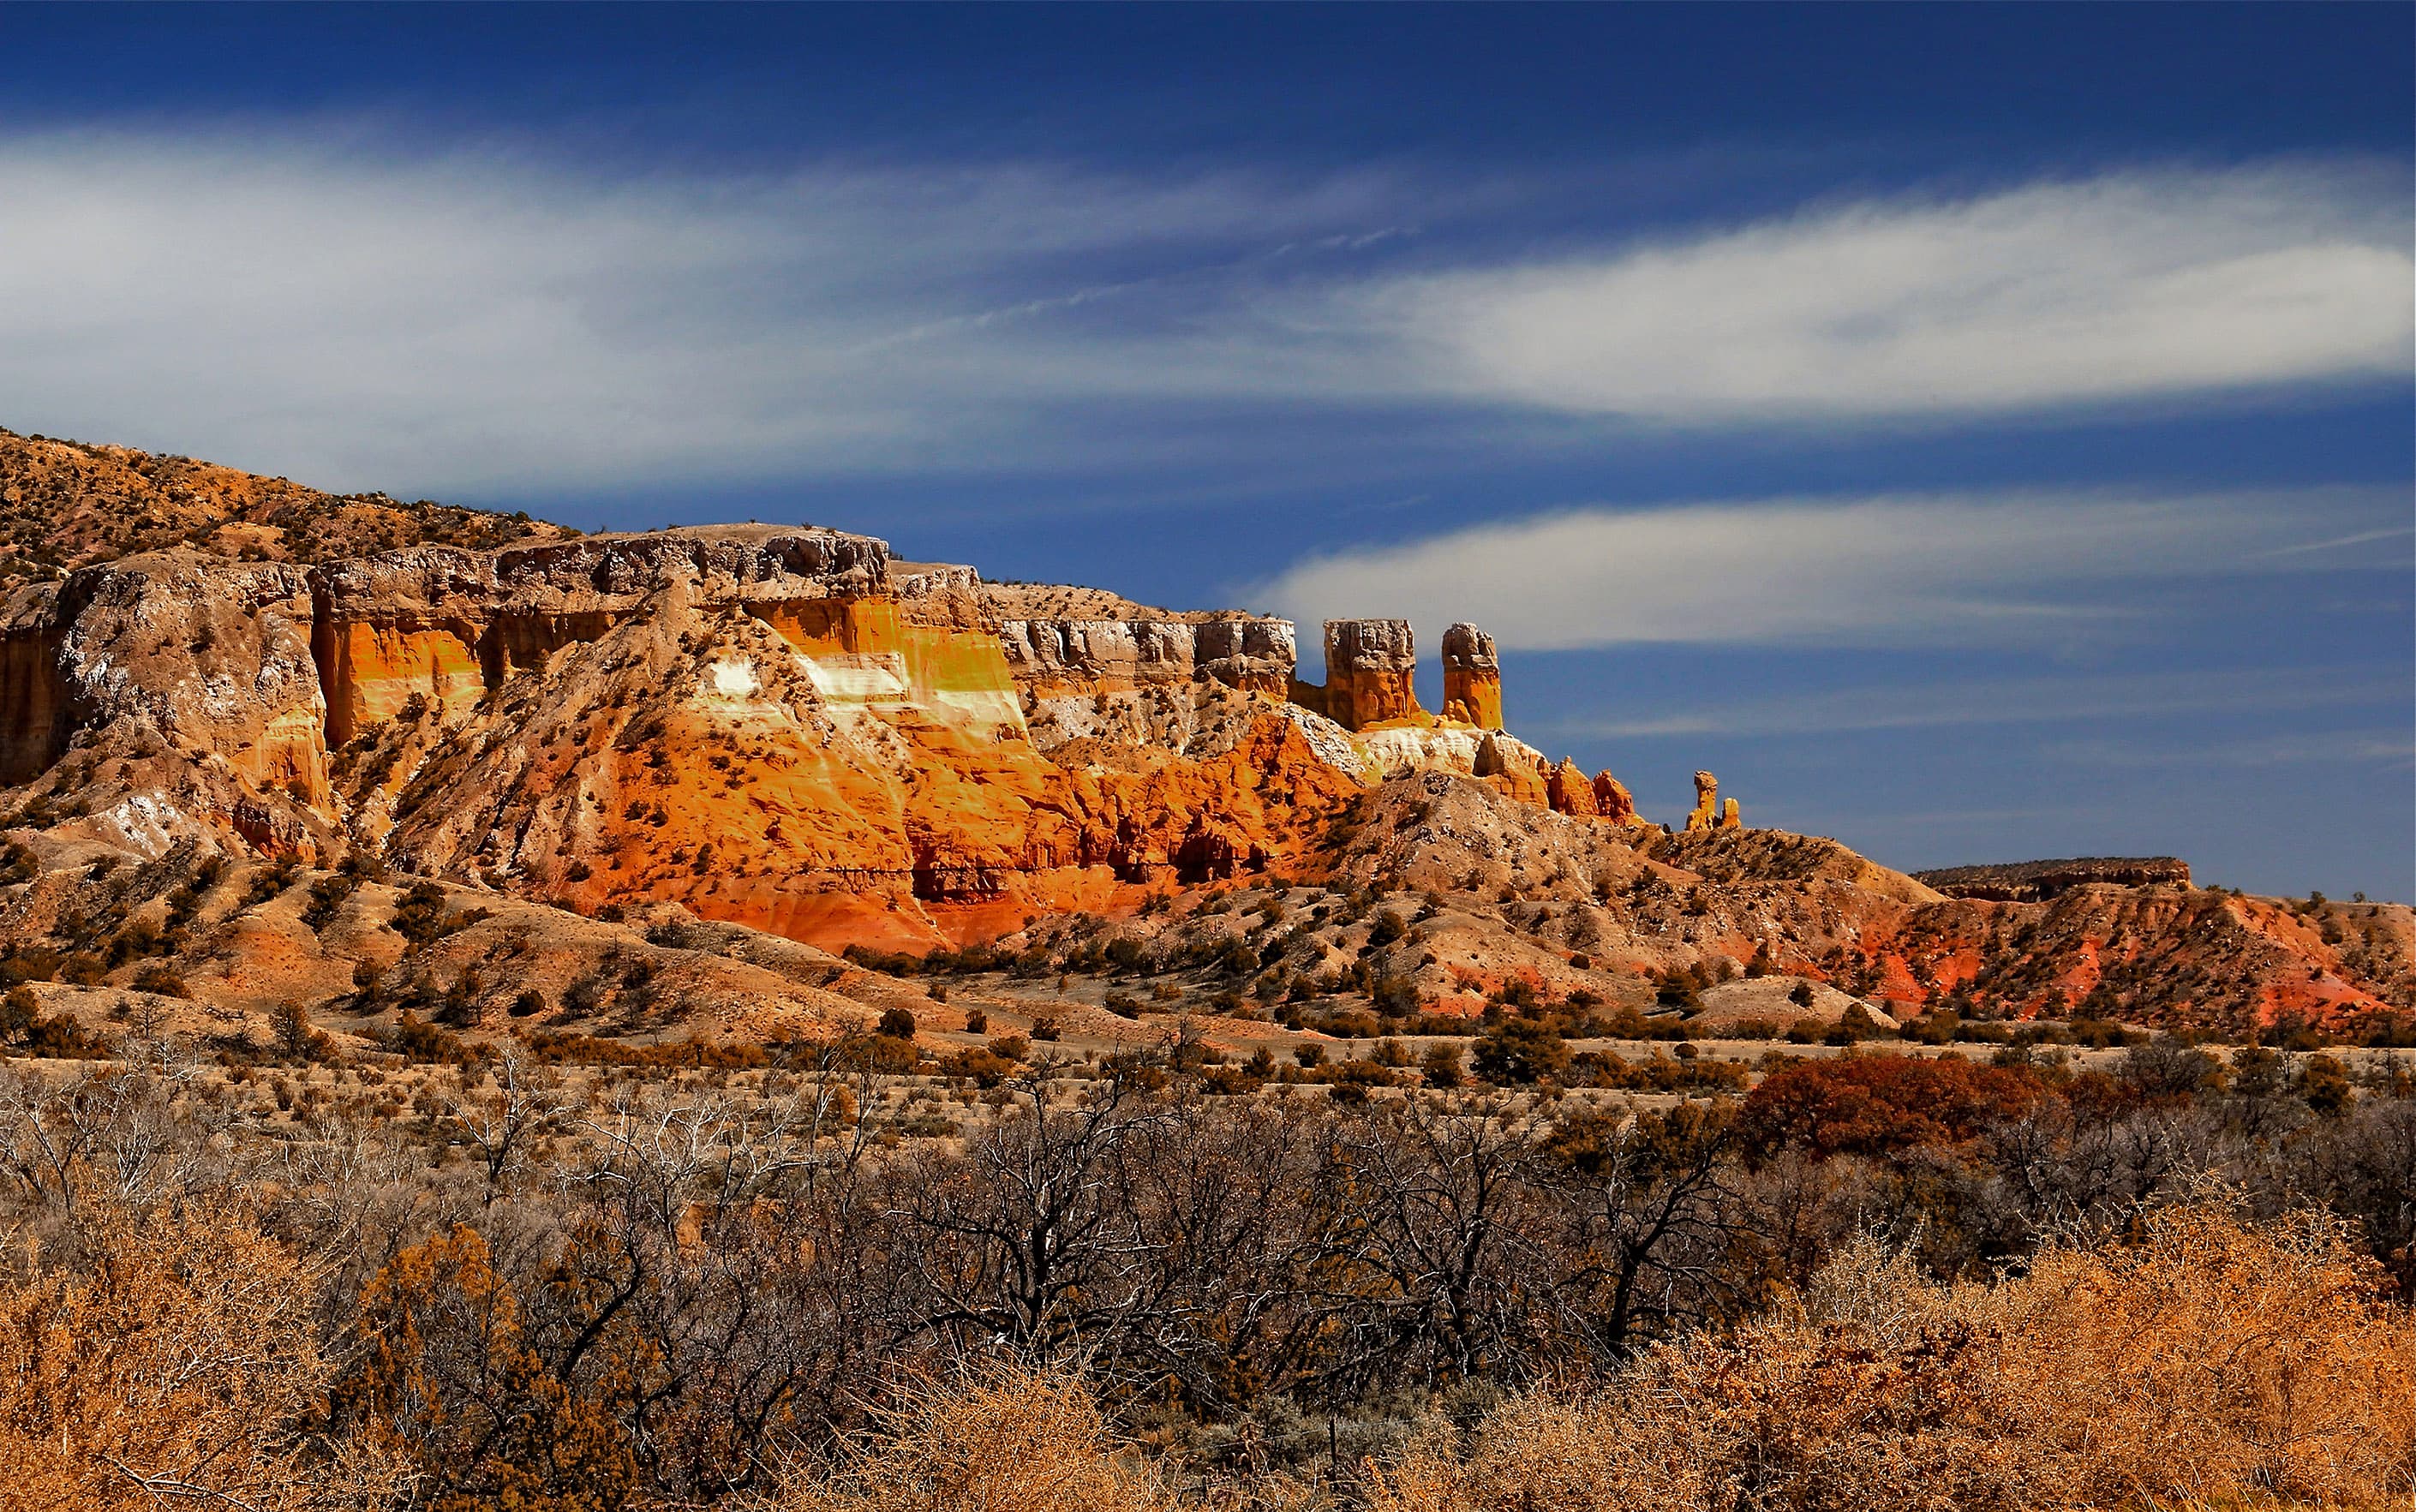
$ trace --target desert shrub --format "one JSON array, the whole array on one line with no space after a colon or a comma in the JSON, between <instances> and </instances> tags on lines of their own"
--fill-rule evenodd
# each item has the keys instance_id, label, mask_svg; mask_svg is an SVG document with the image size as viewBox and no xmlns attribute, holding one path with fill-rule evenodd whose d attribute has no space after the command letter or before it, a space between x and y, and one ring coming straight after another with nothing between
<instances>
[{"instance_id":1,"label":"desert shrub","mask_svg":"<svg viewBox=\"0 0 2416 1512\"><path fill-rule=\"evenodd\" d=\"M43 1274L0 1296L0 1510L126 1512L174 1504L291 1508L382 1504L394 1479L383 1459L345 1444L313 1440L309 1424L325 1374L313 1326L314 1287L304 1264L237 1215L205 1206L142 1216L103 1204L79 1219L76 1248L109 1257L88 1274Z\"/></svg>"},{"instance_id":2,"label":"desert shrub","mask_svg":"<svg viewBox=\"0 0 2416 1512\"><path fill-rule=\"evenodd\" d=\"M1475 1072L1487 1081L1503 1085L1529 1083L1565 1077L1571 1063L1571 1053L1565 1042L1549 1026L1533 1020L1518 1019L1501 1021L1477 1039L1472 1056Z\"/></svg>"},{"instance_id":3,"label":"desert shrub","mask_svg":"<svg viewBox=\"0 0 2416 1512\"><path fill-rule=\"evenodd\" d=\"M1009 1366L927 1384L879 1414L879 1432L852 1448L834 1470L807 1461L792 1465L779 1490L757 1504L756 1512L1158 1512L1179 1504L1153 1466L1119 1450L1095 1399L1077 1376Z\"/></svg>"},{"instance_id":4,"label":"desert shrub","mask_svg":"<svg viewBox=\"0 0 2416 1512\"><path fill-rule=\"evenodd\" d=\"M298 860L291 856L280 859L273 865L254 871L248 881L240 906L247 909L264 902L287 890L299 878L301 868Z\"/></svg>"},{"instance_id":5,"label":"desert shrub","mask_svg":"<svg viewBox=\"0 0 2416 1512\"><path fill-rule=\"evenodd\" d=\"M131 984L135 990L165 996L183 998L190 996L185 978L171 967L159 963L152 963L142 968L134 976Z\"/></svg>"},{"instance_id":6,"label":"desert shrub","mask_svg":"<svg viewBox=\"0 0 2416 1512\"><path fill-rule=\"evenodd\" d=\"M2309 1214L2250 1229L2219 1203L2195 1203L2141 1217L2138 1245L2048 1249L2021 1279L2001 1284L1929 1284L1905 1256L1866 1240L1840 1251L1802 1295L1730 1334L1659 1345L1595 1395L1518 1397L1463 1441L1438 1429L1377 1474L1369 1501L1379 1512L1485 1512L1548 1506L1577 1512L1845 1508L1901 1509L2400 1504L2416 1466L2416 1328L2406 1309L2386 1305L2339 1222Z\"/></svg>"},{"instance_id":7,"label":"desert shrub","mask_svg":"<svg viewBox=\"0 0 2416 1512\"><path fill-rule=\"evenodd\" d=\"M896 975L914 975L924 968L924 959L907 953L883 951L858 944L852 944L841 952L844 960L865 970Z\"/></svg>"},{"instance_id":8,"label":"desert shrub","mask_svg":"<svg viewBox=\"0 0 2416 1512\"><path fill-rule=\"evenodd\" d=\"M526 1040L530 1053L540 1062L662 1069L674 1068L750 1069L773 1065L786 1046L771 1047L747 1042L713 1042L692 1039L637 1045L578 1034L539 1031Z\"/></svg>"},{"instance_id":9,"label":"desert shrub","mask_svg":"<svg viewBox=\"0 0 2416 1512\"><path fill-rule=\"evenodd\" d=\"M890 1074L911 1073L920 1059L911 1040L886 1034L850 1034L834 1042L828 1051L831 1064L838 1068Z\"/></svg>"},{"instance_id":10,"label":"desert shrub","mask_svg":"<svg viewBox=\"0 0 2416 1512\"><path fill-rule=\"evenodd\" d=\"M309 900L300 917L304 925L315 932L323 930L358 886L358 879L346 873L338 872L313 882L307 891Z\"/></svg>"},{"instance_id":11,"label":"desert shrub","mask_svg":"<svg viewBox=\"0 0 2416 1512\"><path fill-rule=\"evenodd\" d=\"M1953 1143L1971 1138L1991 1123L2021 1114L2036 1102L2044 1089L2039 1076L2024 1067L1976 1066L1955 1055L1930 1059L1891 1054L1797 1062L1774 1072L1753 1089L1744 1101L1745 1126L1752 1141L1764 1150L1793 1144L1820 1157L1845 1154L1884 1156L1927 1142Z\"/></svg>"},{"instance_id":12,"label":"desert shrub","mask_svg":"<svg viewBox=\"0 0 2416 1512\"><path fill-rule=\"evenodd\" d=\"M374 1342L337 1384L330 1415L417 1473L412 1504L441 1512L508 1507L536 1512L587 1512L624 1504L638 1475L637 1458L615 1411L633 1385L626 1368L616 1359L566 1381L543 1347L529 1312L476 1230L460 1227L400 1252L373 1278L360 1299L364 1323Z\"/></svg>"},{"instance_id":13,"label":"desert shrub","mask_svg":"<svg viewBox=\"0 0 2416 1512\"><path fill-rule=\"evenodd\" d=\"M459 1036L439 1026L422 1021L407 1009L400 1013L395 1025L377 1036L386 1049L415 1061L459 1065L468 1065L483 1057L483 1048L472 1046Z\"/></svg>"},{"instance_id":14,"label":"desert shrub","mask_svg":"<svg viewBox=\"0 0 2416 1512\"><path fill-rule=\"evenodd\" d=\"M940 1073L947 1077L968 1079L986 1088L996 1086L1016 1071L1016 1063L986 1048L967 1048L954 1052L940 1062Z\"/></svg>"},{"instance_id":15,"label":"desert shrub","mask_svg":"<svg viewBox=\"0 0 2416 1512\"><path fill-rule=\"evenodd\" d=\"M97 1059L110 1052L107 1040L85 1030L69 1015L44 1015L39 1011L38 999L30 989L19 984L0 996L0 1051L14 1051L33 1056L67 1059Z\"/></svg>"}]
</instances>

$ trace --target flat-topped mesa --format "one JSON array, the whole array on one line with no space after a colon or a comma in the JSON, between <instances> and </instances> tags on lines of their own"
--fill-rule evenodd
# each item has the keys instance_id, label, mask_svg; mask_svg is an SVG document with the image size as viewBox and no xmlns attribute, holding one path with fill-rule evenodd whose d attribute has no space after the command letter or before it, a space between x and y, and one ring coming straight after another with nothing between
<instances>
[{"instance_id":1,"label":"flat-topped mesa","mask_svg":"<svg viewBox=\"0 0 2416 1512\"><path fill-rule=\"evenodd\" d=\"M1488 730L1503 729L1500 660L1493 639L1470 623L1452 624L1444 632L1442 646L1444 679L1443 718Z\"/></svg>"},{"instance_id":2,"label":"flat-topped mesa","mask_svg":"<svg viewBox=\"0 0 2416 1512\"><path fill-rule=\"evenodd\" d=\"M1390 721L1426 719L1414 691L1415 657L1411 624L1401 619L1326 620L1323 629L1326 678L1322 691L1323 712L1346 729L1356 731Z\"/></svg>"},{"instance_id":3,"label":"flat-topped mesa","mask_svg":"<svg viewBox=\"0 0 2416 1512\"><path fill-rule=\"evenodd\" d=\"M1949 868L1913 873L1915 879L1947 896L1961 899L2016 902L2046 901L2079 886L2097 885L2139 887L2166 885L2188 887L2193 881L2190 867L2178 857L2091 857Z\"/></svg>"}]
</instances>

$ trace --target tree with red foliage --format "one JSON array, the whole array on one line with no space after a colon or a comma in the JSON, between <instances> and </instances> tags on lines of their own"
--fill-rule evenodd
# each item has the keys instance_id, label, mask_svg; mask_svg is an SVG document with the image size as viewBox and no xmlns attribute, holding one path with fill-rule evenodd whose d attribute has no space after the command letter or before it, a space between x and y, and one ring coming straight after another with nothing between
<instances>
[{"instance_id":1,"label":"tree with red foliage","mask_svg":"<svg viewBox=\"0 0 2416 1512\"><path fill-rule=\"evenodd\" d=\"M1744 1107L1744 1126L1750 1149L1768 1150L1793 1143L1820 1157L1842 1154L1883 1157L1925 1143L1954 1143L1969 1139L1989 1124L2020 1115L2037 1101L2045 1088L2039 1076L2026 1067L1976 1065L1955 1055L1929 1059L1884 1054L1798 1062L1770 1075L1747 1096Z\"/></svg>"}]
</instances>

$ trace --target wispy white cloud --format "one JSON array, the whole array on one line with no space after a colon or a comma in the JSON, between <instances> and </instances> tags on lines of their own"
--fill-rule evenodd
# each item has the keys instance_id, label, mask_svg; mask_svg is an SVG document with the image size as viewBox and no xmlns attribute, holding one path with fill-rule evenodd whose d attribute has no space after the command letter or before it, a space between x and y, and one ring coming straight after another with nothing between
<instances>
[{"instance_id":1,"label":"wispy white cloud","mask_svg":"<svg viewBox=\"0 0 2416 1512\"><path fill-rule=\"evenodd\" d=\"M2021 642L2061 637L2142 613L2136 583L2235 573L2303 572L2375 565L2372 556L2348 551L2374 522L2406 515L2404 491L2334 488L2179 496L2046 492L1697 503L1651 508L1584 508L1477 526L1431 537L1312 558L1291 567L1254 596L1304 622L1365 614L1398 615L1438 628L1455 619L1473 620L1513 649L1563 649L1636 643L1862 644Z\"/></svg>"},{"instance_id":2,"label":"wispy white cloud","mask_svg":"<svg viewBox=\"0 0 2416 1512\"><path fill-rule=\"evenodd\" d=\"M1376 414L1448 404L1487 424L1503 406L1712 423L1997 410L2406 371L2409 317L2404 189L2341 166L2098 177L1945 204L1888 200L1819 210L1708 236L1638 244L1609 204L1550 262L1503 264L1487 231L1585 191L1564 183L1224 171L1141 180L1061 164L826 164L739 178L664 172L611 178L528 150L393 152L372 132L0 134L0 419L17 427L161 445L346 487L387 485L504 491L628 481L1166 461L1169 435L1237 401Z\"/></svg>"},{"instance_id":3,"label":"wispy white cloud","mask_svg":"<svg viewBox=\"0 0 2416 1512\"><path fill-rule=\"evenodd\" d=\"M1390 225L1403 193L1380 174L1294 180L1234 171L1155 182L1045 165L809 168L763 176L601 178L527 153L467 151L397 158L360 141L78 134L0 138L0 418L15 426L161 445L346 487L414 482L475 490L919 467L1015 465L1039 446L1113 449L1113 431L1048 431L1034 419L1053 404L1260 389L1262 377L1235 378L1199 335L1269 265L1312 276Z\"/></svg>"},{"instance_id":4,"label":"wispy white cloud","mask_svg":"<svg viewBox=\"0 0 2416 1512\"><path fill-rule=\"evenodd\" d=\"M2411 263L2404 189L2367 171L2303 164L2253 170L2116 174L1943 203L1910 199L1838 205L1714 234L1514 266L1453 270L1361 290L1351 306L1359 334L1389 337L1416 381L1470 397L1681 423L1936 416L2112 401L2299 381L2407 374L2416 325L2416 263Z\"/></svg>"},{"instance_id":5,"label":"wispy white cloud","mask_svg":"<svg viewBox=\"0 0 2416 1512\"><path fill-rule=\"evenodd\" d=\"M1949 681L1837 687L1792 695L1711 702L1643 713L1537 722L1536 730L1564 739L1621 739L1795 735L2001 725L2047 725L2232 713L2299 714L2320 709L2404 707L2410 697L2404 668L2258 668L2249 667L2167 672L1965 678ZM2378 754L2363 734L2354 748L2363 757Z\"/></svg>"}]
</instances>

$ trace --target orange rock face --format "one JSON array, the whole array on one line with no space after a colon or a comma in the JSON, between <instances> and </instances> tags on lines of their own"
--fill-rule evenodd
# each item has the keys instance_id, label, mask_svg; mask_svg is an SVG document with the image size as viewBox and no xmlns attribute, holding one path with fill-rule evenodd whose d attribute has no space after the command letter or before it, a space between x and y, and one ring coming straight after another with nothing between
<instances>
[{"instance_id":1,"label":"orange rock face","mask_svg":"<svg viewBox=\"0 0 2416 1512\"><path fill-rule=\"evenodd\" d=\"M1593 781L1595 812L1605 819L1621 825L1634 824L1637 818L1634 801L1629 790L1606 769L1596 774Z\"/></svg>"},{"instance_id":2,"label":"orange rock face","mask_svg":"<svg viewBox=\"0 0 2416 1512\"><path fill-rule=\"evenodd\" d=\"M1449 626L1442 639L1442 661L1444 676L1444 718L1488 730L1503 729L1501 668L1494 642L1474 626L1464 622Z\"/></svg>"},{"instance_id":3,"label":"orange rock face","mask_svg":"<svg viewBox=\"0 0 2416 1512\"><path fill-rule=\"evenodd\" d=\"M1572 759L1565 759L1548 773L1546 781L1548 806L1556 812L1590 818L1598 812L1593 784Z\"/></svg>"},{"instance_id":4,"label":"orange rock face","mask_svg":"<svg viewBox=\"0 0 2416 1512\"><path fill-rule=\"evenodd\" d=\"M883 542L833 531L756 526L549 541L490 552L433 544L313 567L231 562L193 552L130 558L21 593L0 623L1 763L20 782L50 775L93 808L93 772L115 750L125 796L93 821L94 834L156 851L183 838L326 855L349 842L375 844L408 869L601 906L678 900L702 915L821 943L941 944L1017 928L1037 912L1130 908L1149 890L1304 865L1320 836L1368 784L1393 770L1466 770L1518 803L1591 813L1594 785L1502 733L1470 730L1499 704L1489 641L1455 627L1452 669L1472 719L1438 722L1417 706L1407 623L1339 620L1327 626L1333 723L1273 695L1294 682L1290 625L1242 615L1173 616L1079 589L993 593L963 567L892 572ZM1057 618L1000 618L1000 607L1069 612ZM1046 715L1046 744L1036 743L1026 709Z\"/></svg>"},{"instance_id":5,"label":"orange rock face","mask_svg":"<svg viewBox=\"0 0 2416 1512\"><path fill-rule=\"evenodd\" d=\"M1489 733L1479 745L1472 773L1512 800L1540 808L1550 808L1548 783L1540 763L1530 756L1522 746Z\"/></svg>"},{"instance_id":6,"label":"orange rock face","mask_svg":"<svg viewBox=\"0 0 2416 1512\"><path fill-rule=\"evenodd\" d=\"M1323 713L1349 731L1364 730L1389 722L1425 718L1414 691L1415 658L1411 625L1405 620L1360 619L1327 621L1324 627L1326 678L1323 689Z\"/></svg>"},{"instance_id":7,"label":"orange rock face","mask_svg":"<svg viewBox=\"0 0 2416 1512\"><path fill-rule=\"evenodd\" d=\"M1698 803L1686 818L1684 828L1691 833L1718 827L1719 814L1716 777L1709 771L1698 770L1693 776Z\"/></svg>"}]
</instances>

